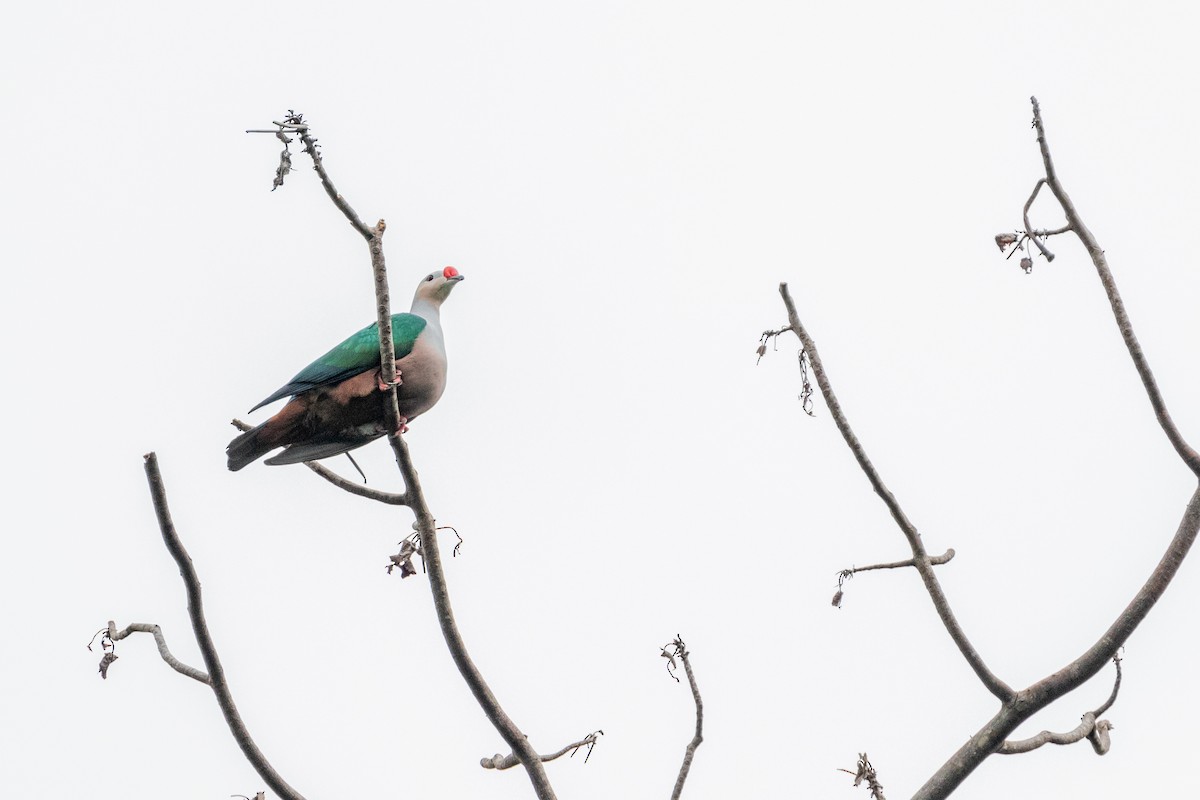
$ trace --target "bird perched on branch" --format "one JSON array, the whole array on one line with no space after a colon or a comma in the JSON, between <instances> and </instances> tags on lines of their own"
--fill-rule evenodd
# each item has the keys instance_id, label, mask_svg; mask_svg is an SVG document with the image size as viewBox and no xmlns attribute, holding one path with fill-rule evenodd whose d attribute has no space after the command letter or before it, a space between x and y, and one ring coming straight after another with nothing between
<instances>
[{"instance_id":1,"label":"bird perched on branch","mask_svg":"<svg viewBox=\"0 0 1200 800\"><path fill-rule=\"evenodd\" d=\"M378 323L355 333L297 374L290 382L256 405L251 411L291 394L292 399L272 418L232 440L227 447L228 469L237 471L278 447L286 449L264 462L270 465L290 464L321 459L350 451L386 434L384 403L389 386L383 381L380 365ZM402 433L407 430L406 423L432 408L445 390L447 361L440 321L440 306L463 276L452 266L426 276L417 287L410 312L391 316L398 382L397 395Z\"/></svg>"}]
</instances>

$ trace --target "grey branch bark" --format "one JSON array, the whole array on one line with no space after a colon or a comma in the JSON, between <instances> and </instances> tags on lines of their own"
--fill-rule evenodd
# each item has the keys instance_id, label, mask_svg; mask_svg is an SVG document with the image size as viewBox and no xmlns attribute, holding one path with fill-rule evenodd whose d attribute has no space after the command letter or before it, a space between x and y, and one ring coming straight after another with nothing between
<instances>
[{"instance_id":1,"label":"grey branch bark","mask_svg":"<svg viewBox=\"0 0 1200 800\"><path fill-rule=\"evenodd\" d=\"M788 314L790 330L797 335L807 353L821 392L837 427L876 493L880 496L907 540L913 553L913 564L918 571L940 619L963 656L985 687L1003 703L1013 698L1014 691L990 670L970 641L956 618L933 570L930 558L915 526L911 523L867 456L865 450L850 426L833 389L814 341L801 322L786 283L781 283L779 289Z\"/></svg>"},{"instance_id":2,"label":"grey branch bark","mask_svg":"<svg viewBox=\"0 0 1200 800\"><path fill-rule=\"evenodd\" d=\"M671 800L679 800L695 754L703 739L703 703L690 662L690 655L681 637L677 637L668 647L674 646L674 653L682 662L687 676L694 701L696 713L695 732L685 749L684 757L671 796Z\"/></svg>"},{"instance_id":3,"label":"grey branch bark","mask_svg":"<svg viewBox=\"0 0 1200 800\"><path fill-rule=\"evenodd\" d=\"M255 743L237 709L204 616L200 582L193 563L176 531L168 506L166 492L156 456L153 452L145 455L145 470L159 527L168 551L178 565L188 598L188 612L196 639L208 672L209 682L228 726L235 740L252 766L268 786L284 800L304 800L303 796L287 783L275 770Z\"/></svg>"},{"instance_id":4,"label":"grey branch bark","mask_svg":"<svg viewBox=\"0 0 1200 800\"><path fill-rule=\"evenodd\" d=\"M373 229L365 226L342 196L336 192L306 127L301 135L328 195L351 223L367 240L374 277L381 360L381 379L386 384L391 384L384 401L390 443L406 488L404 497L415 518L414 529L420 534L422 550L438 621L453 661L488 719L525 768L539 800L553 800L555 795L540 757L527 738L503 709L471 658L457 626L452 609L440 551L435 520L427 505L418 477L406 444L400 434L400 418L395 387L396 377L388 282L383 247L384 221L380 220Z\"/></svg>"},{"instance_id":5,"label":"grey branch bark","mask_svg":"<svg viewBox=\"0 0 1200 800\"><path fill-rule=\"evenodd\" d=\"M117 629L114 621L110 620L108 624L108 637L110 641L115 642L125 638L136 632L151 633L155 640L161 658L177 672L202 683L211 686L211 681L207 673L180 661L171 653L166 643L165 637L159 625L147 623L131 623L121 630Z\"/></svg>"}]
</instances>

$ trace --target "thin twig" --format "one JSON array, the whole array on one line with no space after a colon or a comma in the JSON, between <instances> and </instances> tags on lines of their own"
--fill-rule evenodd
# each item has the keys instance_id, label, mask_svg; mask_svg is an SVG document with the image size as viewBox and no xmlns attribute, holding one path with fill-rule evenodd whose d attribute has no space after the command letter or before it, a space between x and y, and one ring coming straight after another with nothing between
<instances>
[{"instance_id":1,"label":"thin twig","mask_svg":"<svg viewBox=\"0 0 1200 800\"><path fill-rule=\"evenodd\" d=\"M884 569L892 569L916 566L916 558L899 561L845 569L838 572L838 587L831 601L834 607L840 608L844 595L844 586L845 582L859 572ZM943 555L930 558L928 562L932 567L946 564L955 556L954 548L949 548Z\"/></svg>"},{"instance_id":2,"label":"thin twig","mask_svg":"<svg viewBox=\"0 0 1200 800\"><path fill-rule=\"evenodd\" d=\"M790 328L798 337L808 355L823 396L837 427L876 493L880 496L907 540L913 553L914 565L920 575L944 626L967 662L987 689L1004 703L1012 698L1015 691L989 669L966 635L954 614L935 574L919 533L903 512L895 498L885 485L850 426L830 383L814 341L802 325L786 283L781 283L779 289L787 310Z\"/></svg>"},{"instance_id":3,"label":"thin twig","mask_svg":"<svg viewBox=\"0 0 1200 800\"><path fill-rule=\"evenodd\" d=\"M211 685L211 681L207 673L201 670L183 663L173 656L168 647L163 634L159 625L146 623L132 623L118 631L114 621L110 620L108 624L108 639L113 642L123 639L135 632L149 633L153 635L161 657L168 665L181 674L207 685Z\"/></svg>"},{"instance_id":4,"label":"thin twig","mask_svg":"<svg viewBox=\"0 0 1200 800\"><path fill-rule=\"evenodd\" d=\"M312 159L314 167L327 194L337 207L344 215L353 227L370 243L375 236L375 232L365 224L341 194L337 191L324 167L322 158L315 140L311 135L309 127L305 126L297 131L305 147L304 152L308 153Z\"/></svg>"},{"instance_id":5,"label":"thin twig","mask_svg":"<svg viewBox=\"0 0 1200 800\"><path fill-rule=\"evenodd\" d=\"M316 461L303 462L306 467L325 480L349 493L390 505L407 505L407 498L405 494L380 491L348 479L340 475ZM244 432L251 430L253 426L234 418L230 423L237 429Z\"/></svg>"},{"instance_id":6,"label":"thin twig","mask_svg":"<svg viewBox=\"0 0 1200 800\"><path fill-rule=\"evenodd\" d=\"M682 662L689 682L695 705L696 713L695 734L686 747L684 756L670 800L678 800L682 793L684 785L697 749L703 741L703 703L690 662L689 653L681 637L677 635L676 639L668 646L674 649L672 655L677 656Z\"/></svg>"},{"instance_id":7,"label":"thin twig","mask_svg":"<svg viewBox=\"0 0 1200 800\"><path fill-rule=\"evenodd\" d=\"M1184 439L1171 418L1144 353L1136 336L1108 265L1104 251L1083 221L1058 177L1050 152L1037 98L1031 97L1034 117L1033 122L1046 173L1045 181L1063 209L1070 229L1074 231L1087 250L1108 297L1117 325L1146 391L1160 425L1178 454L1192 471L1200 478L1200 455Z\"/></svg>"},{"instance_id":8,"label":"thin twig","mask_svg":"<svg viewBox=\"0 0 1200 800\"><path fill-rule=\"evenodd\" d=\"M189 618L208 673L210 685L233 736L249 762L268 786L284 800L304 800L303 796L292 787L276 772L253 740L236 707L204 616L200 582L194 566L175 529L168 506L165 488L155 452L145 455L145 470L158 523L167 549L178 566L187 592Z\"/></svg>"},{"instance_id":9,"label":"thin twig","mask_svg":"<svg viewBox=\"0 0 1200 800\"><path fill-rule=\"evenodd\" d=\"M877 564L861 567L855 567L845 570L840 573L849 575L867 571L885 569L892 569L908 567L916 567L916 559L908 559L903 561L892 562ZM954 558L956 554L954 548L950 548L940 556L930 557L927 562L932 566L944 565Z\"/></svg>"},{"instance_id":10,"label":"thin twig","mask_svg":"<svg viewBox=\"0 0 1200 800\"><path fill-rule=\"evenodd\" d=\"M1109 697L1103 704L1092 712L1097 718L1108 711L1116 701L1120 688L1122 680L1122 671L1121 664L1122 660L1119 655L1113 657L1114 664L1116 673L1113 687Z\"/></svg>"},{"instance_id":11,"label":"thin twig","mask_svg":"<svg viewBox=\"0 0 1200 800\"><path fill-rule=\"evenodd\" d=\"M1037 232L1032 229L1029 218L1029 211L1039 192L1042 186L1046 183L1046 179L1041 179L1037 183L1025 205L1023 211L1023 217L1025 225L1025 236L1034 243L1048 262L1052 262L1055 256L1042 241Z\"/></svg>"},{"instance_id":12,"label":"thin twig","mask_svg":"<svg viewBox=\"0 0 1200 800\"><path fill-rule=\"evenodd\" d=\"M585 763L590 757L591 752L598 740L598 736L603 735L604 731L598 730L577 741L567 745L553 754L537 756L543 763L555 760L570 752L572 756L582 747L587 747L588 751L584 759ZM480 760L480 766L486 769L505 770L518 765L522 762L513 754L504 755L496 754L491 757L485 757Z\"/></svg>"}]
</instances>

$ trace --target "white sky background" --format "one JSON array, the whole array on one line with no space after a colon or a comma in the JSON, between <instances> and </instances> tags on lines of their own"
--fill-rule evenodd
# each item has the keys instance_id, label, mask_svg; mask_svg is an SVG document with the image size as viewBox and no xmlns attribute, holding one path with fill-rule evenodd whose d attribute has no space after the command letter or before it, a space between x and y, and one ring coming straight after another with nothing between
<instances>
[{"instance_id":1,"label":"white sky background","mask_svg":"<svg viewBox=\"0 0 1200 800\"><path fill-rule=\"evenodd\" d=\"M428 270L452 263L467 276L443 310L452 370L445 399L408 436L432 509L467 540L448 568L454 605L471 651L501 701L542 752L602 727L607 734L591 758L548 767L560 798L667 797L694 722L690 694L668 678L657 648L680 632L689 644L706 705L706 731L684 796L862 798L841 768L867 750L892 797L911 795L996 709L939 624L914 571L856 577L839 612L829 606L838 568L907 557L907 547L817 401L816 420L800 413L794 339L754 366L758 333L785 320L776 284L787 279L853 425L931 551L959 553L939 574L962 622L997 674L1021 687L1056 670L1092 643L1140 586L1174 531L1193 483L1156 425L1085 252L1063 237L1029 277L999 255L991 237L1013 226L1041 170L1027 97L1038 94L1063 180L1108 255L1138 333L1184 434L1200 441L1194 229L1198 206L1196 21L1173 5L1009 3L988 11L959 4L573 3L360 4L205 4L192 14L168 4L28 4L8 10L0 39L4 167L0 245L8 458L0 599L9 631L0 670L4 794L17 798L221 798L264 788L230 738L209 690L167 669L148 636L126 640L107 683L83 644L107 620L160 622L177 656L199 665L177 574L154 525L140 456L158 451L177 524L203 578L209 620L238 703L259 745L307 797L531 798L524 771L483 772L477 760L504 748L449 661L423 577L402 582L382 569L412 517L341 493L298 467L225 471L228 423L374 314L367 249L326 198L303 156L282 191L269 192L279 142L244 134L295 108L311 119L338 187L368 222L384 216L396 309ZM956 798L1152 797L1182 790L1193 754L1200 573L1190 562L1128 647L1111 754L1098 759L1087 744L986 761ZM1110 692L1109 670L1023 728L1068 730ZM358 456L376 487L398 486L387 446L377 442ZM1046 202L1034 224L1061 220Z\"/></svg>"}]
</instances>

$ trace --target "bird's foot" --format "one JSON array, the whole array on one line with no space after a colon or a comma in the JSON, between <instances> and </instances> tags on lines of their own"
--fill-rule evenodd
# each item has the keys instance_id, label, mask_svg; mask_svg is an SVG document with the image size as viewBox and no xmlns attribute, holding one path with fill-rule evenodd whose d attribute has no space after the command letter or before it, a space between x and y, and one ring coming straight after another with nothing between
<instances>
[{"instance_id":1,"label":"bird's foot","mask_svg":"<svg viewBox=\"0 0 1200 800\"><path fill-rule=\"evenodd\" d=\"M408 433L409 429L407 425L408 419L401 415L398 419L399 427L390 435L397 436Z\"/></svg>"},{"instance_id":2,"label":"bird's foot","mask_svg":"<svg viewBox=\"0 0 1200 800\"><path fill-rule=\"evenodd\" d=\"M385 392L392 388L402 384L401 373L397 368L395 381L390 383L384 380L382 372L382 368L376 371L376 380L378 391Z\"/></svg>"}]
</instances>

